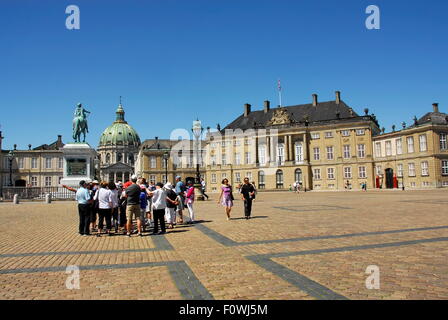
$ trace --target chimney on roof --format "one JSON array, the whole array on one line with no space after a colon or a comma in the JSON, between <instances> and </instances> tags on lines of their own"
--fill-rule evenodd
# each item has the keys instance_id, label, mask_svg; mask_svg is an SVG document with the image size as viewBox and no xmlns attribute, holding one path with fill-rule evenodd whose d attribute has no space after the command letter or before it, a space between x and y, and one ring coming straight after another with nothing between
<instances>
[{"instance_id":1,"label":"chimney on roof","mask_svg":"<svg viewBox=\"0 0 448 320\"><path fill-rule=\"evenodd\" d=\"M271 101L267 100L265 101L264 102L264 113L267 113L270 109L270 102Z\"/></svg>"},{"instance_id":2,"label":"chimney on roof","mask_svg":"<svg viewBox=\"0 0 448 320\"><path fill-rule=\"evenodd\" d=\"M314 106L316 107L318 103L318 95L316 94L314 94L312 95L313 99L313 106Z\"/></svg>"},{"instance_id":3,"label":"chimney on roof","mask_svg":"<svg viewBox=\"0 0 448 320\"><path fill-rule=\"evenodd\" d=\"M251 111L251 105L247 103L244 106L244 117L247 117Z\"/></svg>"},{"instance_id":4,"label":"chimney on roof","mask_svg":"<svg viewBox=\"0 0 448 320\"><path fill-rule=\"evenodd\" d=\"M13 144L15 145L13 146L15 151L17 150L17 144Z\"/></svg>"},{"instance_id":5,"label":"chimney on roof","mask_svg":"<svg viewBox=\"0 0 448 320\"><path fill-rule=\"evenodd\" d=\"M27 150L31 150L32 146L30 143L28 146L29 149Z\"/></svg>"},{"instance_id":6,"label":"chimney on roof","mask_svg":"<svg viewBox=\"0 0 448 320\"><path fill-rule=\"evenodd\" d=\"M341 92L339 91L337 91L335 92L336 96L336 104L339 105L341 100Z\"/></svg>"},{"instance_id":7,"label":"chimney on roof","mask_svg":"<svg viewBox=\"0 0 448 320\"><path fill-rule=\"evenodd\" d=\"M58 143L62 143L62 135L58 135L58 140L57 138Z\"/></svg>"},{"instance_id":8,"label":"chimney on roof","mask_svg":"<svg viewBox=\"0 0 448 320\"><path fill-rule=\"evenodd\" d=\"M435 113L439 113L439 104L437 103L433 103L433 112Z\"/></svg>"}]
</instances>

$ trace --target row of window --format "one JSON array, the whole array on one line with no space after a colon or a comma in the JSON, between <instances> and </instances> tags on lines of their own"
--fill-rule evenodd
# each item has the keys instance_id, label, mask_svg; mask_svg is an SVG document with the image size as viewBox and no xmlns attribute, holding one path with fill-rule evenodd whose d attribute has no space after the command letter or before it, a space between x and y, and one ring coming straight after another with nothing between
<instances>
[{"instance_id":1,"label":"row of window","mask_svg":"<svg viewBox=\"0 0 448 320\"><path fill-rule=\"evenodd\" d=\"M55 168L62 169L63 167L63 158L61 157L54 158L52 157L44 157L43 160L43 167L46 169L50 169ZM37 157L27 158L23 157L20 157L16 158L17 163L17 167L20 169L25 169L26 163L27 163L27 159L30 159L30 165L31 169L37 169L38 167L38 159ZM9 161L5 156L4 161L4 167L8 169L9 169Z\"/></svg>"},{"instance_id":2,"label":"row of window","mask_svg":"<svg viewBox=\"0 0 448 320\"><path fill-rule=\"evenodd\" d=\"M421 134L423 135L419 135L419 152L425 152L428 150L427 145L427 138L426 134ZM414 137L412 136L406 138L407 153L415 153ZM396 138L395 141L395 154L400 155L404 153L403 146L402 138ZM392 140L386 140L385 143L385 156L392 156L393 154ZM440 134L440 146L441 150L447 150L446 134ZM375 142L375 152L377 157L383 157L381 142Z\"/></svg>"},{"instance_id":3,"label":"row of window","mask_svg":"<svg viewBox=\"0 0 448 320\"><path fill-rule=\"evenodd\" d=\"M350 130L341 130L340 132L341 136L345 137L349 137L350 135ZM315 140L320 139L320 133L311 133L311 139ZM356 129L356 135L359 136L365 135L365 130L363 129ZM333 138L333 132L329 131L324 133L325 138Z\"/></svg>"},{"instance_id":4,"label":"row of window","mask_svg":"<svg viewBox=\"0 0 448 320\"><path fill-rule=\"evenodd\" d=\"M429 176L430 174L429 169L429 165L428 161L424 161L420 162L421 176ZM416 167L415 163L408 163L408 176L411 177L415 177L416 175ZM442 163L442 175L448 175L448 160L443 160ZM399 177L403 177L404 171L404 165L402 164L397 164L397 176ZM376 168L376 174L379 175L383 174L382 167L383 166L377 165Z\"/></svg>"}]
</instances>

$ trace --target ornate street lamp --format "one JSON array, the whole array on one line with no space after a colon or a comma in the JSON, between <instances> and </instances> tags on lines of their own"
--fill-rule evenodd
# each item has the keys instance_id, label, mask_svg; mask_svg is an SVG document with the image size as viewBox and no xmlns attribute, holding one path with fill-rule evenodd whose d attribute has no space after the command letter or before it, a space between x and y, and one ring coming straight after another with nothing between
<instances>
[{"instance_id":1,"label":"ornate street lamp","mask_svg":"<svg viewBox=\"0 0 448 320\"><path fill-rule=\"evenodd\" d=\"M200 139L202 135L202 133L204 129L202 128L201 121L197 119L196 121L193 121L193 124L192 131L195 138L196 163L196 175L195 184L194 186L196 190L196 200L204 201L204 197L202 193L202 187L200 179L200 165L201 161L200 161L202 157L200 155Z\"/></svg>"},{"instance_id":2,"label":"ornate street lamp","mask_svg":"<svg viewBox=\"0 0 448 320\"><path fill-rule=\"evenodd\" d=\"M12 165L15 155L13 151L11 150L10 150L7 156L7 158L9 162L9 182L8 186L11 187L13 186L12 177Z\"/></svg>"},{"instance_id":3,"label":"ornate street lamp","mask_svg":"<svg viewBox=\"0 0 448 320\"><path fill-rule=\"evenodd\" d=\"M165 179L166 179L165 183L167 183L169 181L168 176L168 164L169 154L170 153L166 152L163 154L163 158L165 166Z\"/></svg>"}]
</instances>

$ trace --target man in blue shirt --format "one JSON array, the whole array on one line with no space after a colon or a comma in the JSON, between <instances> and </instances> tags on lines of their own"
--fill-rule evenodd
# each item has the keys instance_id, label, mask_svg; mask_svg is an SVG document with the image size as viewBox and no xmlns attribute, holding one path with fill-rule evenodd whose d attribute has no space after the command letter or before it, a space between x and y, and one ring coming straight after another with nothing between
<instances>
[{"instance_id":1,"label":"man in blue shirt","mask_svg":"<svg viewBox=\"0 0 448 320\"><path fill-rule=\"evenodd\" d=\"M76 192L76 201L78 202L79 224L79 234L83 236L89 235L90 214L89 210L89 206L92 200L91 199L90 194L86 187L87 185L83 179L80 183L80 188Z\"/></svg>"}]
</instances>

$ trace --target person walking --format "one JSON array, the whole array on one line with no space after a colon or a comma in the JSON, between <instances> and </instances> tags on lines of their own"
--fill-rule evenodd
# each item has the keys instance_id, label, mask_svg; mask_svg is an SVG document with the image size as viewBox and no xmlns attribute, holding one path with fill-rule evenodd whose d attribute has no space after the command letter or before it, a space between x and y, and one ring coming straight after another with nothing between
<instances>
[{"instance_id":1,"label":"person walking","mask_svg":"<svg viewBox=\"0 0 448 320\"><path fill-rule=\"evenodd\" d=\"M184 208L185 200L185 194L186 188L184 184L181 180L181 176L176 176L176 180L175 191L178 197L178 204L176 210L179 215L181 225L183 222L183 216L182 212Z\"/></svg>"},{"instance_id":2,"label":"person walking","mask_svg":"<svg viewBox=\"0 0 448 320\"><path fill-rule=\"evenodd\" d=\"M173 189L174 189L173 185L169 182L163 187L166 189L167 199L166 207L165 212L165 218L167 222L169 225L168 229L172 229L175 227L176 223L176 208L178 203L177 199L177 195Z\"/></svg>"},{"instance_id":3,"label":"person walking","mask_svg":"<svg viewBox=\"0 0 448 320\"><path fill-rule=\"evenodd\" d=\"M208 201L209 197L205 192L206 190L206 183L204 179L202 177L201 179L201 189L202 193L207 199Z\"/></svg>"},{"instance_id":4,"label":"person walking","mask_svg":"<svg viewBox=\"0 0 448 320\"><path fill-rule=\"evenodd\" d=\"M246 220L250 219L251 215L252 206L252 202L254 198L255 194L255 190L252 184L250 184L249 179L245 177L244 182L244 183L241 188L242 200L244 201L245 215Z\"/></svg>"},{"instance_id":5,"label":"person walking","mask_svg":"<svg viewBox=\"0 0 448 320\"><path fill-rule=\"evenodd\" d=\"M78 203L79 223L79 234L83 236L89 236L89 224L90 220L89 211L89 206L91 202L91 198L89 192L86 187L87 187L87 183L83 180L79 182L80 188L76 192L75 198Z\"/></svg>"},{"instance_id":6,"label":"person walking","mask_svg":"<svg viewBox=\"0 0 448 320\"><path fill-rule=\"evenodd\" d=\"M140 196L141 190L139 185L137 185L137 178L134 174L131 178L131 184L125 188L125 195L127 203L126 207L127 231L127 237L131 237L132 230L133 224L133 218L137 219L137 225L138 233L141 234L140 206Z\"/></svg>"},{"instance_id":7,"label":"person walking","mask_svg":"<svg viewBox=\"0 0 448 320\"><path fill-rule=\"evenodd\" d=\"M226 178L222 180L221 193L218 200L218 204L221 203L225 208L225 210L227 217L228 222L230 219L231 210L233 206L233 201L234 199L232 191L232 188L227 178Z\"/></svg>"},{"instance_id":8,"label":"person walking","mask_svg":"<svg viewBox=\"0 0 448 320\"><path fill-rule=\"evenodd\" d=\"M190 181L188 187L186 197L186 202L190 217L190 219L189 223L193 224L194 222L195 224L195 215L193 205L195 197L195 194L194 185L192 181Z\"/></svg>"},{"instance_id":9,"label":"person walking","mask_svg":"<svg viewBox=\"0 0 448 320\"><path fill-rule=\"evenodd\" d=\"M255 191L254 192L253 201L255 201L258 191L257 190L255 181L252 181L251 184L253 187Z\"/></svg>"},{"instance_id":10,"label":"person walking","mask_svg":"<svg viewBox=\"0 0 448 320\"><path fill-rule=\"evenodd\" d=\"M167 198L166 192L163 189L163 184L159 182L156 185L156 190L152 194L153 200L152 204L153 210L154 225L154 229L153 233L154 235L158 234L162 234L166 233L165 218L165 213ZM159 226L160 222L161 232L158 232Z\"/></svg>"},{"instance_id":11,"label":"person walking","mask_svg":"<svg viewBox=\"0 0 448 320\"><path fill-rule=\"evenodd\" d=\"M112 191L108 189L108 184L105 182L101 182L100 188L95 195L94 200L98 200L99 204L99 209L98 213L99 217L98 226L97 237L101 236L101 232L104 226L104 219L106 222L106 234L111 235L110 231L112 227L111 221L113 204L113 195Z\"/></svg>"}]
</instances>

